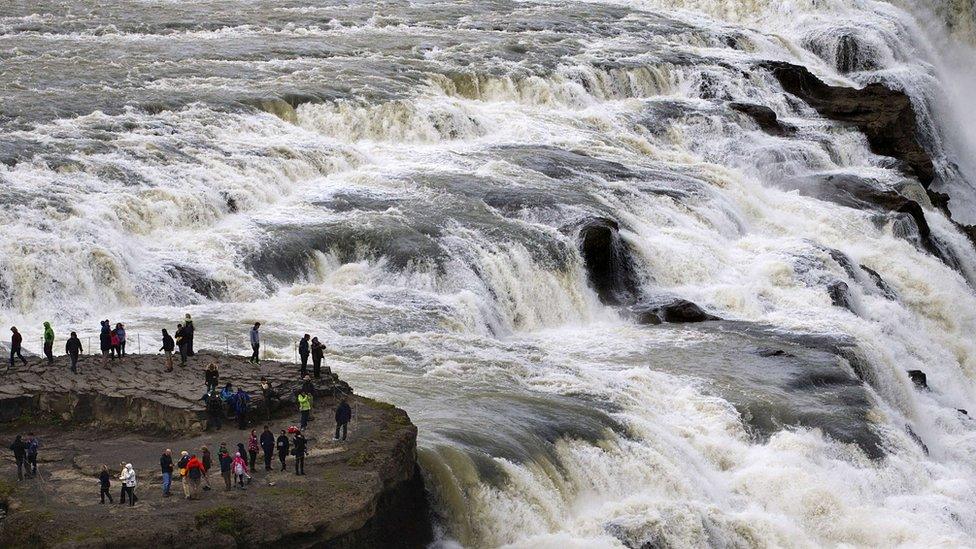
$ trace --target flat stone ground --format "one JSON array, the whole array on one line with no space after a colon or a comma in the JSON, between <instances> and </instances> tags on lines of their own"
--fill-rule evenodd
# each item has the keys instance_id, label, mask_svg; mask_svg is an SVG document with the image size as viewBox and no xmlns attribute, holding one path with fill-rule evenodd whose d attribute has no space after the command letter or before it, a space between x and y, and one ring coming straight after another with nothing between
<instances>
[{"instance_id":1,"label":"flat stone ground","mask_svg":"<svg viewBox=\"0 0 976 549\"><path fill-rule=\"evenodd\" d=\"M195 516L208 509L234 507L250 518L248 539L274 538L316 528L328 517L339 531L371 503L393 470L401 467L404 442L412 452L416 429L401 409L359 397L349 397L354 412L346 442L333 442L335 401L332 397L316 398L312 421L306 433L310 453L306 459L306 476L294 475L294 456L288 456L286 472L280 472L276 455L273 461L274 471L266 472L259 452L252 483L242 490L225 491L215 455L221 441L233 452L239 442L246 444L250 430L239 430L234 422L226 422L222 430L180 437L143 435L118 429L94 429L81 426L31 424L30 419L1 425L0 500L10 492L10 509L0 528L0 546L24 544L116 545L123 531L150 546L158 539L161 545L194 543L190 537L211 526L195 524ZM165 374L161 356L144 355L122 358L101 366L100 356L86 359L81 374L71 374L63 356L51 367L35 358L28 365L0 375L3 395L16 391L96 390L105 394L130 395L162 386L171 406L202 409L203 369L210 361L218 360L222 384L228 380L254 392L262 374L275 382L297 379L297 366L265 361L259 366L250 365L245 358L202 353L191 359L187 367ZM212 491L201 491L199 500L184 500L179 479L174 479L171 498L162 498L159 456L166 447L172 450L175 462L183 449L199 455L204 444L214 453L214 471L208 476ZM6 449L16 435L32 431L41 439L37 478L18 482L12 453ZM118 505L120 463L132 463L138 475L137 504L133 507ZM97 473L105 463L113 475L112 494L117 503L100 505ZM277 437L281 429L298 424L298 411L267 423ZM256 417L251 425L260 435L265 421ZM254 535L253 529L268 531Z\"/></svg>"}]
</instances>

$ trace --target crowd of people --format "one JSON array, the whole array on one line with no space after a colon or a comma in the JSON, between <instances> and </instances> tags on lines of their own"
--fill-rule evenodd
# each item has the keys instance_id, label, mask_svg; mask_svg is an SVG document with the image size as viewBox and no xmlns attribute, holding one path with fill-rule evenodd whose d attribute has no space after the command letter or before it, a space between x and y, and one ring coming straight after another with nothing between
<instances>
[{"instance_id":1,"label":"crowd of people","mask_svg":"<svg viewBox=\"0 0 976 549\"><path fill-rule=\"evenodd\" d=\"M206 445L197 451L183 450L175 464L170 448L164 451L159 460L162 477L162 495L169 498L174 475L181 481L184 498L199 499L201 492L211 490L210 477L213 472L219 471L225 490L245 489L253 477L259 452L263 457L264 471L273 471L273 461L277 457L281 472L287 471L287 460L291 455L296 475L304 475L308 443L305 433L311 420L315 391L313 378L320 379L325 347L316 337L305 334L297 345L301 363L298 374L302 384L293 391L298 410L298 426L285 427L276 437L267 423L260 435L252 428L246 443L240 442L234 450L229 449L226 442L220 442L215 458ZM203 370L205 389L202 399L208 416L207 430L219 431L228 415L233 415L239 429L246 429L250 421L251 395L241 387L236 388L229 382L220 388L221 376L217 362L210 362ZM163 328L161 350L165 356L165 372L173 371L173 355L178 349L181 368L186 366L188 357L194 356L193 342L194 328L192 318L188 314L177 326L174 338ZM40 441L32 432L25 439L19 434L10 446L17 466L18 481L37 477L37 459ZM99 345L104 362L126 356L126 335L124 323L116 323L114 329L109 320L102 320ZM116 479L121 485L118 503L133 506L138 500L136 471L132 463L120 463L120 473ZM336 408L334 441L346 440L349 423L352 419L352 409L346 399L342 398ZM260 381L266 420L270 420L275 403L280 402L280 396L267 378L262 377ZM115 503L111 491L113 477L107 465L102 465L98 475L100 503ZM72 372L78 372L79 356L85 351L76 333L72 331L65 345ZM43 348L48 364L53 363L54 330L49 322L44 322ZM14 366L16 357L27 364L21 353L23 338L16 327L12 327L10 366ZM255 323L250 332L252 351L251 362L259 363L260 323ZM308 374L308 360L312 358L312 373Z\"/></svg>"}]
</instances>

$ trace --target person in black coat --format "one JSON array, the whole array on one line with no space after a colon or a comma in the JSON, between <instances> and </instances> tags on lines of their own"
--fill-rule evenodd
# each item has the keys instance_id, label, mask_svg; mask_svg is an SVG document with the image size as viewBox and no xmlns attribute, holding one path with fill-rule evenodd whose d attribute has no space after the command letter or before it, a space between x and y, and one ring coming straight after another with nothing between
<instances>
[{"instance_id":1,"label":"person in black coat","mask_svg":"<svg viewBox=\"0 0 976 549\"><path fill-rule=\"evenodd\" d=\"M264 430L260 436L259 442L263 452L265 467L265 471L271 471L272 469L271 465L276 443L275 438L268 425L264 425Z\"/></svg>"},{"instance_id":2,"label":"person in black coat","mask_svg":"<svg viewBox=\"0 0 976 549\"><path fill-rule=\"evenodd\" d=\"M15 357L19 358L24 366L28 363L21 353L21 349L23 337L16 327L11 327L10 330L12 332L10 348L10 358L9 367L13 368L15 361Z\"/></svg>"},{"instance_id":3,"label":"person in black coat","mask_svg":"<svg viewBox=\"0 0 976 549\"><path fill-rule=\"evenodd\" d=\"M219 431L221 428L225 414L223 402L216 391L212 391L206 398L207 413L210 421L210 425Z\"/></svg>"},{"instance_id":4,"label":"person in black coat","mask_svg":"<svg viewBox=\"0 0 976 549\"><path fill-rule=\"evenodd\" d=\"M320 379L321 375L321 363L324 357L325 345L320 342L317 337L312 339L311 346L311 351L313 366L313 375L316 379Z\"/></svg>"},{"instance_id":5,"label":"person in black coat","mask_svg":"<svg viewBox=\"0 0 976 549\"><path fill-rule=\"evenodd\" d=\"M298 347L298 351L301 361L300 378L304 378L307 374L307 367L310 350L310 334L304 334L303 338L299 342Z\"/></svg>"},{"instance_id":6,"label":"person in black coat","mask_svg":"<svg viewBox=\"0 0 976 549\"><path fill-rule=\"evenodd\" d=\"M341 431L341 440L346 440L347 432L347 426L352 417L352 410L346 399L344 397L335 411L336 428L334 440L340 440L340 429Z\"/></svg>"},{"instance_id":7,"label":"person in black coat","mask_svg":"<svg viewBox=\"0 0 976 549\"><path fill-rule=\"evenodd\" d=\"M276 444L276 448L281 466L281 471L286 471L286 458L289 453L290 442L284 429L280 431L280 435L277 439Z\"/></svg>"},{"instance_id":8,"label":"person in black coat","mask_svg":"<svg viewBox=\"0 0 976 549\"><path fill-rule=\"evenodd\" d=\"M100 350L103 358L102 362L103 366L107 366L109 354L112 349L111 334L111 329L109 320L104 320L101 322L100 341Z\"/></svg>"},{"instance_id":9,"label":"person in black coat","mask_svg":"<svg viewBox=\"0 0 976 549\"><path fill-rule=\"evenodd\" d=\"M17 468L18 481L22 481L24 479L23 470L26 459L27 449L27 444L22 439L22 435L17 435L13 443L8 448L13 452Z\"/></svg>"},{"instance_id":10,"label":"person in black coat","mask_svg":"<svg viewBox=\"0 0 976 549\"><path fill-rule=\"evenodd\" d=\"M66 353L69 357L70 363L70 369L73 373L77 373L77 365L79 358L79 356L83 351L82 345L80 340L77 336L76 332L71 332L70 336L65 345L65 349Z\"/></svg>"},{"instance_id":11,"label":"person in black coat","mask_svg":"<svg viewBox=\"0 0 976 549\"><path fill-rule=\"evenodd\" d=\"M169 372L173 371L173 362L172 355L175 348L175 342L172 336L169 335L167 329L162 329L162 346L159 350L164 352L166 359L166 367L164 371Z\"/></svg>"},{"instance_id":12,"label":"person in black coat","mask_svg":"<svg viewBox=\"0 0 976 549\"><path fill-rule=\"evenodd\" d=\"M307 452L307 440L300 430L298 431L293 438L293 448L292 452L295 456L295 471L296 475L305 475L304 468L304 463Z\"/></svg>"},{"instance_id":13,"label":"person in black coat","mask_svg":"<svg viewBox=\"0 0 976 549\"><path fill-rule=\"evenodd\" d=\"M113 498L110 492L111 484L111 476L109 473L107 465L102 465L100 475L99 473L100 495L100 503L104 505L106 496L108 499L110 504L114 504Z\"/></svg>"}]
</instances>

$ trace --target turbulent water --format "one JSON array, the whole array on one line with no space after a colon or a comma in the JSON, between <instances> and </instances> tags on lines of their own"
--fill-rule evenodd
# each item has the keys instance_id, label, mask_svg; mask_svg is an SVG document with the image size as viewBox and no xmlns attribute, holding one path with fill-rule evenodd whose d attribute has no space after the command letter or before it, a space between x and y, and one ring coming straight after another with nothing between
<instances>
[{"instance_id":1,"label":"turbulent water","mask_svg":"<svg viewBox=\"0 0 976 549\"><path fill-rule=\"evenodd\" d=\"M158 329L191 312L202 344L244 353L248 324L262 320L269 357L291 358L299 333L316 333L331 346L327 362L362 393L386 399L408 410L420 429L420 455L434 508L440 546L663 547L963 546L976 544L976 423L957 409L976 411L976 250L954 223L976 223L976 63L973 4L964 0L925 4L863 0L628 0L581 2L406 2L0 0L0 318L26 332L28 349L38 351L42 320L90 336L102 318L125 322L142 350L153 350ZM928 203L923 188L889 159L873 154L859 130L827 120L782 89L757 61L802 63L829 83L854 87L877 81L910 94L919 119L919 136L936 164L935 190L949 194L952 219ZM580 223L595 216L617 220L642 293L687 298L727 321L647 327L601 302L588 281L576 234ZM802 185L831 175L862 178L922 201L938 254L920 243L917 227L902 216L840 206ZM765 104L797 130L790 136L769 136L729 103ZM923 369L932 390L917 390L905 371ZM843 308L830 298L838 280L850 288Z\"/></svg>"}]
</instances>

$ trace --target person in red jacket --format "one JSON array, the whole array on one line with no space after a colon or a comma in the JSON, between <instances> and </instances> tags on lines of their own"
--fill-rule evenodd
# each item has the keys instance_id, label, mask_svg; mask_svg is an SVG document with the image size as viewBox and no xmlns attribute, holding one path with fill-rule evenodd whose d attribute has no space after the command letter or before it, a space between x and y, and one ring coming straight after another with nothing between
<instances>
[{"instance_id":1,"label":"person in red jacket","mask_svg":"<svg viewBox=\"0 0 976 549\"><path fill-rule=\"evenodd\" d=\"M206 474L206 470L202 462L201 462L194 453L186 465L187 476L190 484L190 492L189 499L198 499L202 480Z\"/></svg>"},{"instance_id":2,"label":"person in red jacket","mask_svg":"<svg viewBox=\"0 0 976 549\"><path fill-rule=\"evenodd\" d=\"M21 354L21 347L23 338L16 327L11 327L12 336L11 339L9 368L13 368L15 361L15 357L19 357L23 364L26 366L27 362Z\"/></svg>"}]
</instances>

